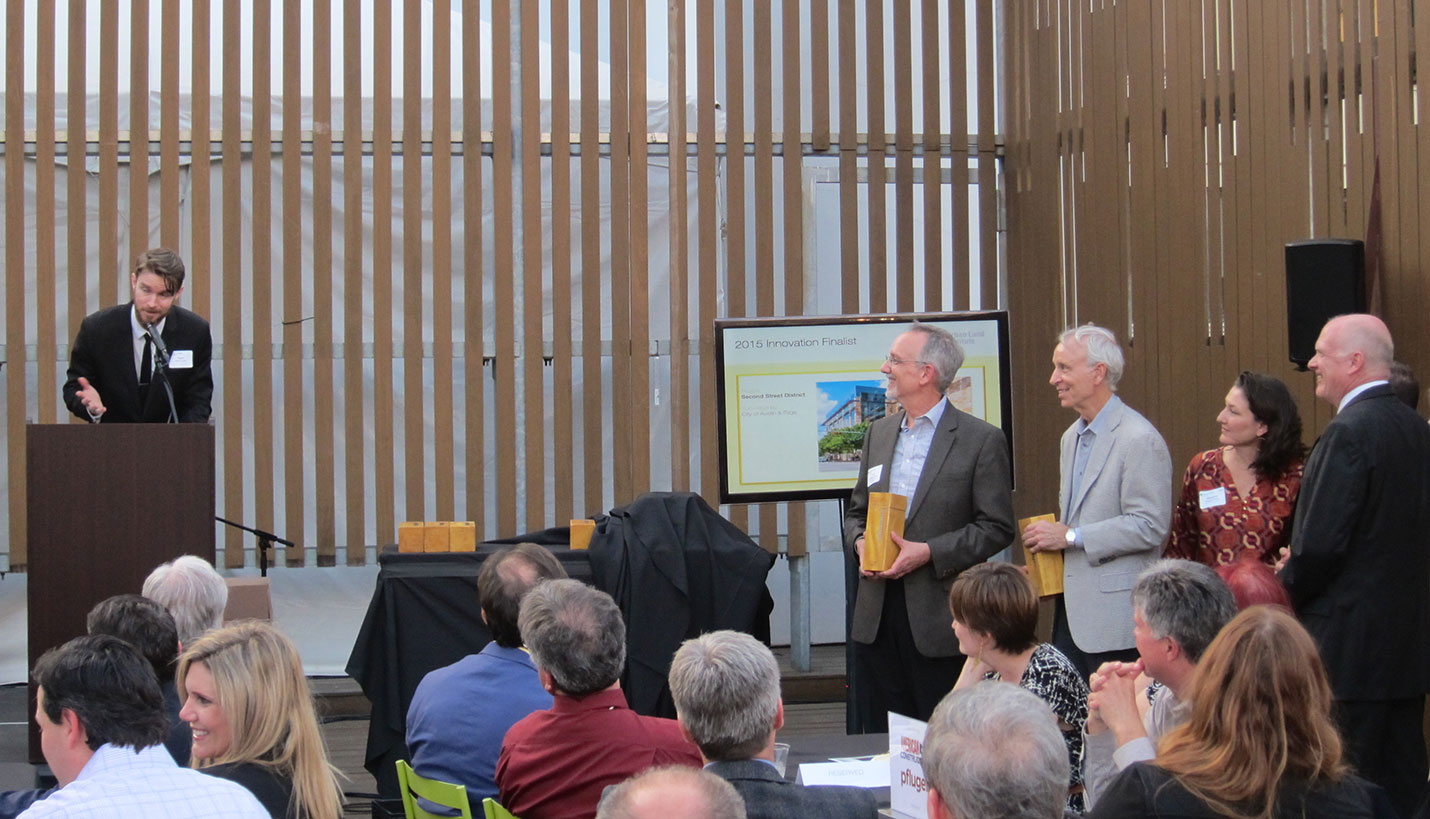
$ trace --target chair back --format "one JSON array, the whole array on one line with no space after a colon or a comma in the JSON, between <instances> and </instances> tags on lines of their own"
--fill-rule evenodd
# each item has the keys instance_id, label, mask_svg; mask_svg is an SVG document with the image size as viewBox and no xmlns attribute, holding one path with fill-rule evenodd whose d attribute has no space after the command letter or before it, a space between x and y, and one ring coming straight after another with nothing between
<instances>
[{"instance_id":1,"label":"chair back","mask_svg":"<svg viewBox=\"0 0 1430 819\"><path fill-rule=\"evenodd\" d=\"M489 797L483 800L483 808L486 819L518 819L517 817L493 799Z\"/></svg>"},{"instance_id":2,"label":"chair back","mask_svg":"<svg viewBox=\"0 0 1430 819\"><path fill-rule=\"evenodd\" d=\"M418 797L431 803L458 811L461 819L473 819L465 786L425 778L415 773L406 761L399 759L396 764L406 819L446 819L446 817L424 810L418 802Z\"/></svg>"}]
</instances>

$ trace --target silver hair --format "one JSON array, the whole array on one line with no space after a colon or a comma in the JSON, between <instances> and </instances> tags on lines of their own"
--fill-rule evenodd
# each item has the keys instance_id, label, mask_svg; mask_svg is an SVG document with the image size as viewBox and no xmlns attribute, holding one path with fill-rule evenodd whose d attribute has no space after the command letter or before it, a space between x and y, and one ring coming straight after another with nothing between
<instances>
[{"instance_id":1,"label":"silver hair","mask_svg":"<svg viewBox=\"0 0 1430 819\"><path fill-rule=\"evenodd\" d=\"M658 786L678 788L689 795L699 795L702 810L696 815L704 819L746 819L745 802L730 782L709 771L689 766L668 766L649 769L605 790L597 806L596 819L640 819L681 817L680 813L672 813L668 804L656 805L654 811L636 809L635 798L643 789Z\"/></svg>"},{"instance_id":2,"label":"silver hair","mask_svg":"<svg viewBox=\"0 0 1430 819\"><path fill-rule=\"evenodd\" d=\"M518 620L520 633L536 667L549 673L558 689L566 695L581 696L608 688L618 680L624 669L626 631L621 612L610 595L576 580L560 579L539 583L522 599Z\"/></svg>"},{"instance_id":3,"label":"silver hair","mask_svg":"<svg viewBox=\"0 0 1430 819\"><path fill-rule=\"evenodd\" d=\"M228 589L224 579L206 559L192 555L184 555L154 569L145 580L142 587L142 595L164 606L176 621L180 643L186 648L210 630L220 627L228 598Z\"/></svg>"},{"instance_id":4,"label":"silver hair","mask_svg":"<svg viewBox=\"0 0 1430 819\"><path fill-rule=\"evenodd\" d=\"M1065 329L1060 335L1058 341L1065 345L1070 339L1083 348L1086 353L1086 362L1089 367L1094 367L1100 363L1105 365L1107 373L1106 380L1110 389L1115 392L1125 369L1125 360L1122 348L1118 344L1115 334L1110 330L1090 323Z\"/></svg>"},{"instance_id":5,"label":"silver hair","mask_svg":"<svg viewBox=\"0 0 1430 819\"><path fill-rule=\"evenodd\" d=\"M965 358L965 353L961 345L952 334L940 327L915 321L908 331L920 333L925 336L924 345L919 360L934 367L936 375L936 386L940 393L945 392L952 383Z\"/></svg>"},{"instance_id":6,"label":"silver hair","mask_svg":"<svg viewBox=\"0 0 1430 819\"><path fill-rule=\"evenodd\" d=\"M1156 638L1172 638L1191 662L1197 662L1209 644L1238 611L1234 596L1228 586L1210 567L1194 561L1175 559L1164 559L1150 565L1139 575L1132 592L1133 605Z\"/></svg>"},{"instance_id":7,"label":"silver hair","mask_svg":"<svg viewBox=\"0 0 1430 819\"><path fill-rule=\"evenodd\" d=\"M1070 767L1067 747L1052 711L1038 696L1019 686L997 682L985 682L951 693L941 701L929 721L921 758L927 781L956 816L984 819L1061 819L1068 791Z\"/></svg>"},{"instance_id":8,"label":"silver hair","mask_svg":"<svg viewBox=\"0 0 1430 819\"><path fill-rule=\"evenodd\" d=\"M669 684L678 717L706 758L715 761L734 761L750 759L763 750L773 730L780 702L780 682L778 665L770 649L749 635L722 629L684 642L674 656L669 673Z\"/></svg>"}]
</instances>

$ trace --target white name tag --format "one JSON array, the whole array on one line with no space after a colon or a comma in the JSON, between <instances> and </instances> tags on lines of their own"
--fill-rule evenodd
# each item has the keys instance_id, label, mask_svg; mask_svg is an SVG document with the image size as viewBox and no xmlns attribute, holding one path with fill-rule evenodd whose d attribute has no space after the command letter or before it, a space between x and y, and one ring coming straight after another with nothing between
<instances>
[{"instance_id":1,"label":"white name tag","mask_svg":"<svg viewBox=\"0 0 1430 819\"><path fill-rule=\"evenodd\" d=\"M1218 487L1210 490L1203 490L1199 492L1200 508L1204 510L1222 506L1226 504L1227 500L1226 488L1222 487Z\"/></svg>"},{"instance_id":2,"label":"white name tag","mask_svg":"<svg viewBox=\"0 0 1430 819\"><path fill-rule=\"evenodd\" d=\"M169 369L188 369L193 367L193 350L172 350L168 364Z\"/></svg>"},{"instance_id":3,"label":"white name tag","mask_svg":"<svg viewBox=\"0 0 1430 819\"><path fill-rule=\"evenodd\" d=\"M867 479L867 485L872 486L879 482L882 476L884 465L875 465L868 470Z\"/></svg>"}]
</instances>

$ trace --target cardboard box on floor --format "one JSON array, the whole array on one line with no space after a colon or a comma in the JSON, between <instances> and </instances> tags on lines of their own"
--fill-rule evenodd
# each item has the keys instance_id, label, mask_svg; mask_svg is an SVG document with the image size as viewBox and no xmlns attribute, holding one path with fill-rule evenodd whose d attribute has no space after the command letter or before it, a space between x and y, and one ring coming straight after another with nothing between
<instances>
[{"instance_id":1,"label":"cardboard box on floor","mask_svg":"<svg viewBox=\"0 0 1430 819\"><path fill-rule=\"evenodd\" d=\"M271 596L269 579L265 577L230 577L225 579L229 593L223 619L225 623L249 619L272 620Z\"/></svg>"}]
</instances>

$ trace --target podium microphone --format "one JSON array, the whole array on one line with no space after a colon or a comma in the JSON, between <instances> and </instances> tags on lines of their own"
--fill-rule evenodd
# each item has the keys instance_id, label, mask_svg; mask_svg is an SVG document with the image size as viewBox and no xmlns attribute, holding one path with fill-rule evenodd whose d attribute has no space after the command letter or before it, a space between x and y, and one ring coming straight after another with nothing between
<instances>
[{"instance_id":1,"label":"podium microphone","mask_svg":"<svg viewBox=\"0 0 1430 819\"><path fill-rule=\"evenodd\" d=\"M159 355L155 362L163 362L157 366L167 369L170 354L162 339L160 334L152 323L145 324L146 333L151 340Z\"/></svg>"}]
</instances>

